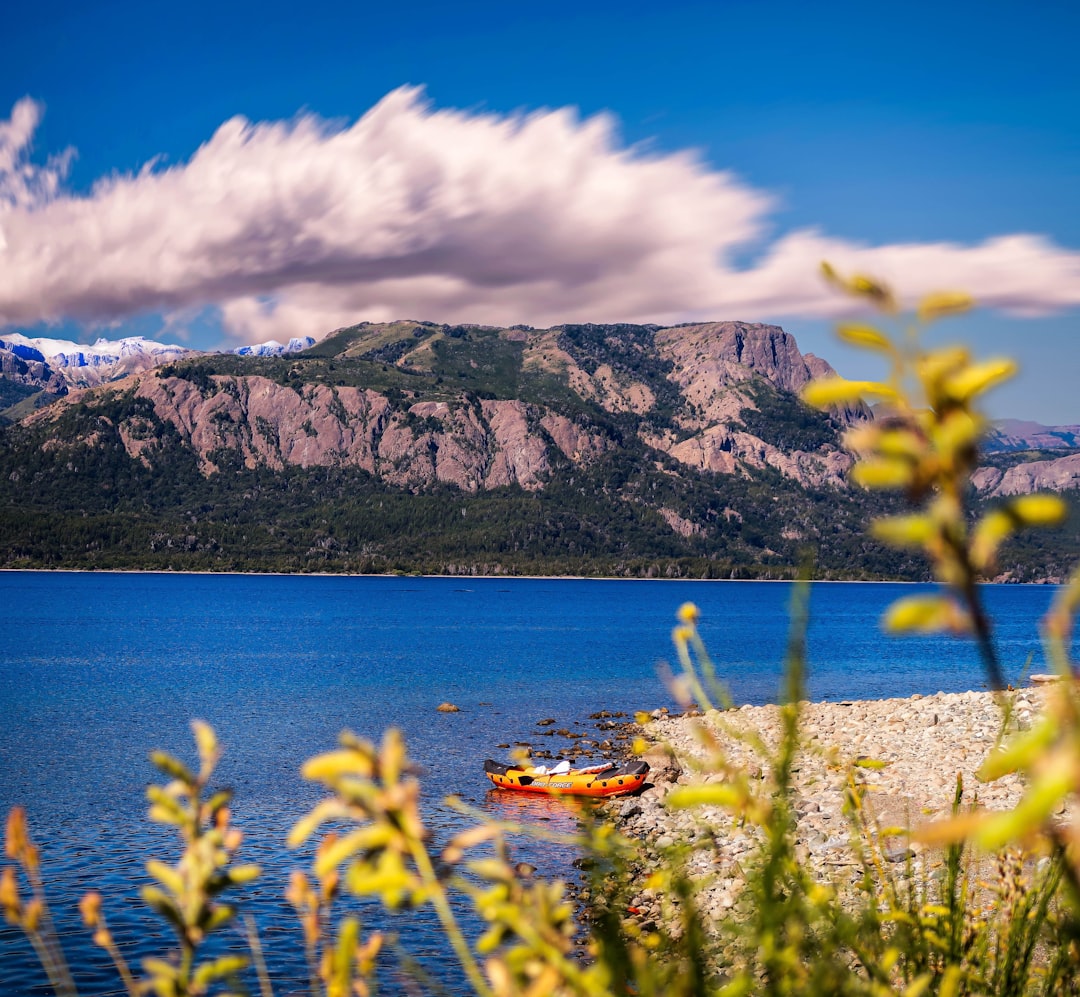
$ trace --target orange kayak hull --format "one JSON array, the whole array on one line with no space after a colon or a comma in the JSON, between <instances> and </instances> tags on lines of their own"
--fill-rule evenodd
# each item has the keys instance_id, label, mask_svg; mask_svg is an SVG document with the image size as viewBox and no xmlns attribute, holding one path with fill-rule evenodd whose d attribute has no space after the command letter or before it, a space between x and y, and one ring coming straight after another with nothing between
<instances>
[{"instance_id":1,"label":"orange kayak hull","mask_svg":"<svg viewBox=\"0 0 1080 997\"><path fill-rule=\"evenodd\" d=\"M649 770L648 763L636 760L598 772L577 770L561 773L538 773L532 768L501 764L490 759L485 762L485 773L495 787L516 792L595 798L616 797L636 792L645 784Z\"/></svg>"}]
</instances>

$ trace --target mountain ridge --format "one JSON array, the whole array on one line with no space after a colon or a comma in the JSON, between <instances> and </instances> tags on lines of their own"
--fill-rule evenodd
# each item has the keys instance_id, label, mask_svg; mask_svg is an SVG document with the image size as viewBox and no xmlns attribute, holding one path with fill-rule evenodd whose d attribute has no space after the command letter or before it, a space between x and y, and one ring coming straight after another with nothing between
<instances>
[{"instance_id":1,"label":"mountain ridge","mask_svg":"<svg viewBox=\"0 0 1080 997\"><path fill-rule=\"evenodd\" d=\"M294 359L299 363L331 356L339 363L367 364L402 374L385 387L408 396L380 392L378 384L312 383L290 371L279 378L234 365L159 366L153 376L135 376L127 385L194 448L206 473L218 470L213 454L222 448L237 453L248 468L262 461L276 470L287 464L355 466L400 487L420 487L438 481L470 490L512 483L535 488L550 469L546 448L552 443L571 463L614 446L612 438L575 425L560 407L586 418L591 407L608 417L630 417L641 442L691 468L731 474L743 467L772 467L802 484L842 486L852 458L840 449L836 433L819 435L811 448L786 451L744 429L739 414L757 405L763 382L789 395L829 366L818 358L804 359L791 335L776 326L741 323L710 323L680 328L677 336L666 336L661 328L583 325L531 331L404 322L356 327L336 333L341 350L326 341ZM518 380L547 383L551 397L521 385ZM132 458L145 448L128 433L124 442ZM463 388L445 382L451 367L458 380L480 382ZM840 426L861 416L852 408L836 415ZM56 416L42 409L30 424L45 424ZM642 358L654 349L651 365ZM479 388L475 400L464 397Z\"/></svg>"},{"instance_id":2,"label":"mountain ridge","mask_svg":"<svg viewBox=\"0 0 1080 997\"><path fill-rule=\"evenodd\" d=\"M925 566L880 548L862 534L868 519L893 500L848 487L846 474L854 458L842 447L841 431L871 414L861 405L827 414L807 410L796 393L810 379L833 371L825 360L800 352L794 338L778 326L735 322L693 323L677 327L583 324L541 329L405 321L342 328L302 351L272 356L219 354L186 356L99 386L79 389L2 432L0 500L21 519L0 547L0 563L185 564L254 568L270 559L283 570L474 570L482 566L525 572L647 574L717 577L760 572L788 574L815 548L821 570L834 576L924 577ZM45 521L83 534L94 516L99 523L90 542L41 541ZM1014 577L1030 577L1030 564L1009 567ZM282 505L282 489L296 495L296 507ZM95 538L106 527L119 542Z\"/></svg>"}]
</instances>

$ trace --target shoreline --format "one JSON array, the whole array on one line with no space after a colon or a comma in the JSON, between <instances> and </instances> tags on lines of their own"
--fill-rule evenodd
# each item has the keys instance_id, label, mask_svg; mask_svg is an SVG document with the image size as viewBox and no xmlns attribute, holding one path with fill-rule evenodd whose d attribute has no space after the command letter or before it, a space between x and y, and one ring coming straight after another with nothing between
<instances>
[{"instance_id":1,"label":"shoreline","mask_svg":"<svg viewBox=\"0 0 1080 997\"><path fill-rule=\"evenodd\" d=\"M328 572L304 572L217 570L183 570L128 568L24 568L0 567L0 573L75 574L157 575L170 576L338 578L489 580L496 581L533 580L556 581L587 581L728 584L798 584L802 579L764 578L733 579L729 578L651 578L599 575L567 575L491 574L471 575ZM809 579L809 585L883 585L938 586L936 581L916 581L900 579ZM1021 582L980 581L979 585L1011 588L1026 586L1036 587L1061 586L1065 582L1054 580L1044 580Z\"/></svg>"},{"instance_id":2,"label":"shoreline","mask_svg":"<svg viewBox=\"0 0 1080 997\"><path fill-rule=\"evenodd\" d=\"M793 767L792 797L796 855L821 882L830 882L842 890L853 887L862 872L851 847L852 823L843 806L849 778L863 789L863 806L885 862L897 863L901 874L909 862L917 875L931 875L941 864L941 854L909 840L904 831L951 814L958 776L963 783L962 808L975 802L989 810L1013 810L1025 788L1015 773L990 783L979 782L975 774L1002 731L1002 716L993 692L983 691L873 700L801 703L800 746ZM647 865L659 866L667 849L701 840L703 821L716 848L691 854L688 869L692 876L713 877L701 896L702 910L709 919L727 917L738 904L747 879L741 863L755 852L761 835L756 827L738 825L729 814L713 806L681 811L665 809L664 800L674 788L693 782L724 782L722 775L702 768L705 754L694 728L703 724L719 741L729 764L740 768L762 792L769 792L769 767L737 735L752 730L771 748L781 736L778 705L744 707L701 715L655 716L644 727L644 736L652 745L643 757L655 761L653 784L638 796L614 801L608 813L621 832L644 842ZM1043 687L1033 684L1008 693L1014 703L1008 733L1027 730L1043 705ZM644 889L632 902L647 917L660 917L660 899ZM856 760L875 762L874 766L855 767Z\"/></svg>"}]
</instances>

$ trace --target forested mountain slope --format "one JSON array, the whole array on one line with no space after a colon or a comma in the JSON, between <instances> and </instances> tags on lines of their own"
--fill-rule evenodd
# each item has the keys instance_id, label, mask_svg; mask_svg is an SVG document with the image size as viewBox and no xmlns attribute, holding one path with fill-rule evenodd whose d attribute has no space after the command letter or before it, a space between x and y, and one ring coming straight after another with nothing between
<instances>
[{"instance_id":1,"label":"forested mountain slope","mask_svg":"<svg viewBox=\"0 0 1080 997\"><path fill-rule=\"evenodd\" d=\"M543 330L444 325L405 321L341 329L305 351L277 357L212 355L170 363L91 390L73 392L0 434L0 562L8 566L134 567L183 569L566 573L716 577L784 576L810 557L825 575L922 577L924 566L865 539L864 524L886 501L846 485L852 459L839 442L843 426L870 414L854 408L826 416L803 407L796 394L806 381L832 369L777 326L728 322L681 326L579 325ZM1058 571L1043 551L1023 553L1008 568L1016 578Z\"/></svg>"}]
</instances>

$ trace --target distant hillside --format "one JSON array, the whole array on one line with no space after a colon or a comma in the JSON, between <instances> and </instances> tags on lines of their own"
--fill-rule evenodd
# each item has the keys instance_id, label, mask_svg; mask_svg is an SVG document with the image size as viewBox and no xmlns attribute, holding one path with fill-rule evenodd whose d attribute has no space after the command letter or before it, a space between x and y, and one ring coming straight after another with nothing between
<instances>
[{"instance_id":1,"label":"distant hillside","mask_svg":"<svg viewBox=\"0 0 1080 997\"><path fill-rule=\"evenodd\" d=\"M1044 426L1036 422L1008 419L997 423L984 442L983 450L988 453L1034 450L1080 449L1080 425L1058 426Z\"/></svg>"},{"instance_id":2,"label":"distant hillside","mask_svg":"<svg viewBox=\"0 0 1080 997\"><path fill-rule=\"evenodd\" d=\"M1015 420L1003 420L989 433L982 447L986 463L973 476L973 483L981 496L990 499L1048 490L1070 493L1080 488L1080 426L1044 426L1034 422Z\"/></svg>"},{"instance_id":3,"label":"distant hillside","mask_svg":"<svg viewBox=\"0 0 1080 997\"><path fill-rule=\"evenodd\" d=\"M808 379L832 370L825 361L799 351L793 338L777 326L728 322L679 326L573 325L544 330L401 322L344 328L302 352L273 356L211 355L179 359L93 389L73 391L0 433L0 564L191 569L563 573L703 577L787 576L809 556L831 577L924 577L925 566L866 539L865 524L888 500L847 486L852 457L841 446L842 429L870 414L860 407L826 415L806 409L796 395ZM1015 579L1055 573L1071 548L1063 541L1055 558L1019 551L1008 570Z\"/></svg>"}]
</instances>

